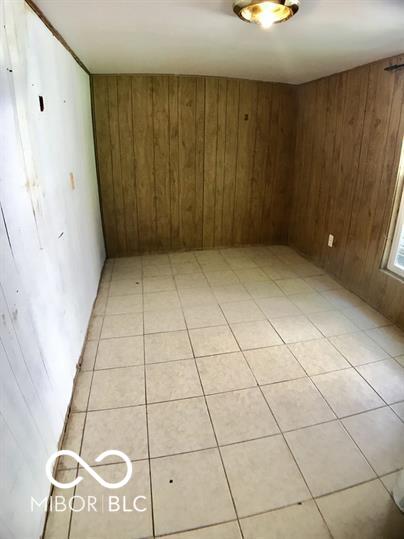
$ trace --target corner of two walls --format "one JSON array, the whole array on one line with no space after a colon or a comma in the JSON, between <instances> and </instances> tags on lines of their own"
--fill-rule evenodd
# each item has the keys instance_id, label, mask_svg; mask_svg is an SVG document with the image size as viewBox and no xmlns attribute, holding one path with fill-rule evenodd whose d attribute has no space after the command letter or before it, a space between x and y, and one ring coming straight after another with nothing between
<instances>
[{"instance_id":1,"label":"corner of two walls","mask_svg":"<svg viewBox=\"0 0 404 539\"><path fill-rule=\"evenodd\" d=\"M298 117L297 124L293 208L291 217L289 237L292 245L336 277L342 284L404 329L404 282L382 270L383 257L391 219L404 127L404 110L402 106L404 80L403 71L387 72L383 69L389 65L404 62L404 56L379 61L302 85L298 87ZM334 234L334 246L330 249L327 244L329 234Z\"/></svg>"},{"instance_id":2,"label":"corner of two walls","mask_svg":"<svg viewBox=\"0 0 404 539\"><path fill-rule=\"evenodd\" d=\"M148 75L93 75L92 80L93 104L99 181L104 230L108 256L120 256L152 251L210 248L257 243L287 243L290 211L295 125L295 99L296 87L284 84L200 76Z\"/></svg>"}]
</instances>

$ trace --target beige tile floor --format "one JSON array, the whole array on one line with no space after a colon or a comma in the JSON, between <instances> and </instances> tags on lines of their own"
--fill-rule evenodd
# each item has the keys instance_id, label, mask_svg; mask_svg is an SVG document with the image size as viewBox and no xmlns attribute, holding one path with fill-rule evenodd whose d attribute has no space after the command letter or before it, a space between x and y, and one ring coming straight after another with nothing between
<instances>
[{"instance_id":1,"label":"beige tile floor","mask_svg":"<svg viewBox=\"0 0 404 539\"><path fill-rule=\"evenodd\" d=\"M147 512L76 512L50 513L45 539L133 539L168 536L175 539L372 538L404 537L404 519L392 501L391 491L398 470L404 466L404 335L382 316L287 246L257 246L209 251L173 253L107 260L76 385L63 447L78 452L90 465L106 449L121 449L134 463L134 476L119 494L146 496ZM97 466L97 472L110 481L122 478L122 461L113 455ZM76 487L75 496L110 494L83 471L84 480ZM64 456L59 465L62 481L72 480L77 473L76 462Z\"/></svg>"}]
</instances>

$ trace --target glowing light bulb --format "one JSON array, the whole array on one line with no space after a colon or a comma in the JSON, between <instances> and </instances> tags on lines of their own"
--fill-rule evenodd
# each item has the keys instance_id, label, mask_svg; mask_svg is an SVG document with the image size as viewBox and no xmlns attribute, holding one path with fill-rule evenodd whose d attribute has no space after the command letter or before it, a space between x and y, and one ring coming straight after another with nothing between
<instances>
[{"instance_id":1,"label":"glowing light bulb","mask_svg":"<svg viewBox=\"0 0 404 539\"><path fill-rule=\"evenodd\" d=\"M261 10L259 14L259 24L260 24L262 28L266 29L270 28L277 19L273 5L271 5L272 3L265 4L265 3L261 5Z\"/></svg>"}]
</instances>

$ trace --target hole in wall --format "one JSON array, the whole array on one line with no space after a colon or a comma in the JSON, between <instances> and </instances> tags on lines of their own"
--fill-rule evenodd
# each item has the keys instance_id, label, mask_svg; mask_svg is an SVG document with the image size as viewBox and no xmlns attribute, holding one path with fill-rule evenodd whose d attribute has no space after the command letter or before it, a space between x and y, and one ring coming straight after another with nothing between
<instances>
[{"instance_id":1,"label":"hole in wall","mask_svg":"<svg viewBox=\"0 0 404 539\"><path fill-rule=\"evenodd\" d=\"M39 95L38 98L39 96L39 103L40 111L43 112L44 110L44 101L43 96Z\"/></svg>"}]
</instances>

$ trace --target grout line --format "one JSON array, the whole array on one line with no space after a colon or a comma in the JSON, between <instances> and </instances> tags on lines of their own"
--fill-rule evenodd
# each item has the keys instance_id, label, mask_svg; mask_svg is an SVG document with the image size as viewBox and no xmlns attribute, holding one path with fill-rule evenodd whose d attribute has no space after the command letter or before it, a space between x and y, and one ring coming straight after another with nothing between
<instances>
[{"instance_id":1,"label":"grout line","mask_svg":"<svg viewBox=\"0 0 404 539\"><path fill-rule=\"evenodd\" d=\"M151 522L152 524L152 532L153 538L155 535L154 505L153 498L152 475L151 467L150 448L150 438L149 427L148 412L147 389L147 372L145 356L145 326L144 315L142 316L143 330L143 363L144 381L145 403L145 412L147 444L149 475L150 499ZM144 308L144 293L142 296L142 303ZM144 285L142 279L142 292L144 292Z\"/></svg>"},{"instance_id":2,"label":"grout line","mask_svg":"<svg viewBox=\"0 0 404 539\"><path fill-rule=\"evenodd\" d=\"M236 518L240 533L242 539L244 539L243 533L239 519L237 509L233 495L228 477L224 463L217 436L212 419L206 396L199 369L195 356L194 346L190 337L189 330L187 330L188 337L193 354L194 358L194 362L199 381L203 394L206 410L209 417L210 422L213 434L214 434L216 445L221 462L223 470L232 502ZM184 320L185 318L185 313L183 312Z\"/></svg>"}]
</instances>

